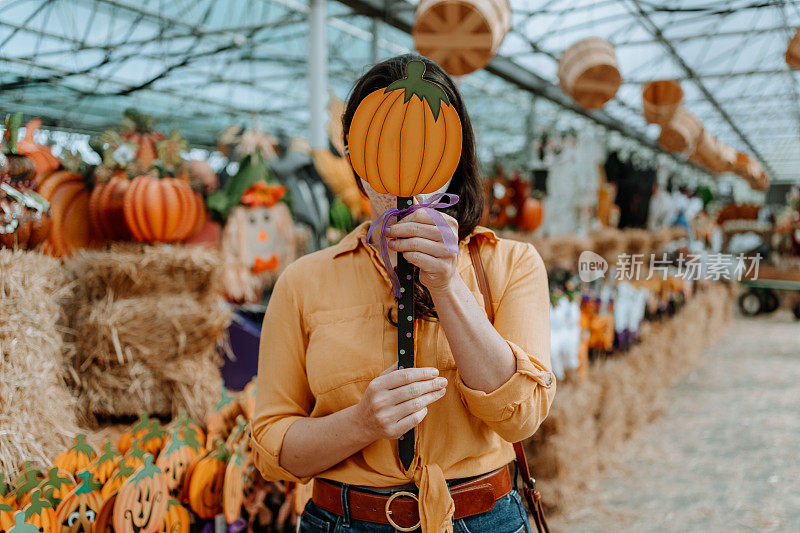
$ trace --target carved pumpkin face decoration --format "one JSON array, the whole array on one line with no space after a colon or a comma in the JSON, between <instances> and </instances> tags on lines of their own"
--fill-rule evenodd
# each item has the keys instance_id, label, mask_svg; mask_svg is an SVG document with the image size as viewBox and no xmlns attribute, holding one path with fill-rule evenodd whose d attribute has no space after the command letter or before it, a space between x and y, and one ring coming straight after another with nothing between
<instances>
[{"instance_id":1,"label":"carved pumpkin face decoration","mask_svg":"<svg viewBox=\"0 0 800 533\"><path fill-rule=\"evenodd\" d=\"M165 449L161 453L158 457L156 464L163 472L166 477L168 489L171 495L176 496L178 495L182 487L188 471L197 454L194 448L186 441L180 437L178 431L174 430Z\"/></svg>"},{"instance_id":2,"label":"carved pumpkin face decoration","mask_svg":"<svg viewBox=\"0 0 800 533\"><path fill-rule=\"evenodd\" d=\"M354 115L348 134L348 147L350 162L356 174L367 182L377 193L386 193L401 197L408 197L437 190L451 178L460 160L462 141L462 131L460 119L442 87L423 78L426 66L422 61L412 60L406 64L406 77L391 84L387 88L375 90L361 101Z\"/></svg>"},{"instance_id":3,"label":"carved pumpkin face decoration","mask_svg":"<svg viewBox=\"0 0 800 533\"><path fill-rule=\"evenodd\" d=\"M100 491L101 485L95 482L91 472L85 470L78 473L78 477L82 480L79 485L64 498L58 506L56 513L61 533L92 533L94 523L103 503L103 499Z\"/></svg>"},{"instance_id":4,"label":"carved pumpkin face decoration","mask_svg":"<svg viewBox=\"0 0 800 533\"><path fill-rule=\"evenodd\" d=\"M197 462L191 474L189 481L189 504L191 508L201 519L211 519L222 511L222 494L226 467L229 455L223 442L219 441L216 450Z\"/></svg>"},{"instance_id":5,"label":"carved pumpkin face decoration","mask_svg":"<svg viewBox=\"0 0 800 533\"><path fill-rule=\"evenodd\" d=\"M116 533L155 533L159 530L166 514L169 497L166 477L158 466L153 463L153 455L148 454L144 455L144 465L137 470L134 475L127 479L118 493L113 513L113 523Z\"/></svg>"}]
</instances>

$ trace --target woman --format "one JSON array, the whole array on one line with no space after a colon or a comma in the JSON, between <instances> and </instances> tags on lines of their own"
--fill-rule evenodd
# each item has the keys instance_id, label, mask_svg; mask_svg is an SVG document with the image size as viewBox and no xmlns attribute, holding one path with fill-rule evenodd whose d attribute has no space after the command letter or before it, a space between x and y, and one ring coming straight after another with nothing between
<instances>
[{"instance_id":1,"label":"woman","mask_svg":"<svg viewBox=\"0 0 800 533\"><path fill-rule=\"evenodd\" d=\"M531 436L546 416L556 390L549 359L549 305L546 272L540 256L531 245L497 238L490 230L477 226L483 210L483 195L471 125L460 94L450 77L435 62L409 54L378 63L355 84L343 117L345 144L355 110L366 95L404 76L406 63L413 58L426 62L425 78L442 86L462 121L463 144L460 162L451 180L439 191L458 194L460 201L442 212L459 239L460 254L447 253L438 230L424 210L418 210L392 226L388 233L393 265L384 265L377 250L366 242L367 221L335 245L303 257L288 266L275 285L262 330L253 437L255 464L267 479L307 482L315 477L314 492L300 519L300 531L332 531L343 524L353 531L392 531L420 527L424 533L445 531L502 532L530 531L519 493L511 488L508 464L515 457L511 443ZM415 286L415 368L397 369L396 305L387 269L395 267L397 251L419 268ZM469 240L477 239L493 298L494 324L489 322L467 248ZM396 197L377 193L364 181L357 179L359 188L370 198L374 220L396 203ZM415 458L407 471L399 461L397 439L415 427Z\"/></svg>"}]
</instances>

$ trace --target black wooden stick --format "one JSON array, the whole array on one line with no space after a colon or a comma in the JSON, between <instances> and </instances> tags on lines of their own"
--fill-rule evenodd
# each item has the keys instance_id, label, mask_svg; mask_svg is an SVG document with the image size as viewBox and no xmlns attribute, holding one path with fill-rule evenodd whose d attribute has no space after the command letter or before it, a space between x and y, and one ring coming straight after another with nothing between
<instances>
[{"instance_id":1,"label":"black wooden stick","mask_svg":"<svg viewBox=\"0 0 800 533\"><path fill-rule=\"evenodd\" d=\"M401 293L398 302L398 369L414 367L414 314L413 291L414 266L403 257L402 253L397 252L397 273L400 284ZM399 438L398 446L399 452L399 457L404 468L408 469L414 457L415 432L413 428ZM403 209L409 207L412 203L412 197L397 197L397 209Z\"/></svg>"}]
</instances>

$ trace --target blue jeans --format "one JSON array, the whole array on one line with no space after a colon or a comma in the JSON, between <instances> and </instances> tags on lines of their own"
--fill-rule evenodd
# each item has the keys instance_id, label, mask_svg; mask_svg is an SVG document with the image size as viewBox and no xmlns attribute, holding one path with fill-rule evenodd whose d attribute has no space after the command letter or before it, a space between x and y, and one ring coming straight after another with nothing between
<instances>
[{"instance_id":1,"label":"blue jeans","mask_svg":"<svg viewBox=\"0 0 800 533\"><path fill-rule=\"evenodd\" d=\"M453 533L531 533L527 512L515 482L513 489L506 495L496 501L492 510L479 514L459 519L453 521ZM383 524L351 519L347 507L342 516L324 510L309 499L299 520L298 532L303 533L394 533L398 531L388 524ZM351 486L342 483L343 492L347 492ZM370 491L385 494L394 491ZM369 490L364 487L357 487L360 491Z\"/></svg>"}]
</instances>

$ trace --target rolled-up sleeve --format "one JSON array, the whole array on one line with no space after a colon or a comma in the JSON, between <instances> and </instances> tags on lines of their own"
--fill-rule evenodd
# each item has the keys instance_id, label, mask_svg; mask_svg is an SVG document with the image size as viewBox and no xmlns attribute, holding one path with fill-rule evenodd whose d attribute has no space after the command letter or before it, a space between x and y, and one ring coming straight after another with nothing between
<instances>
[{"instance_id":1,"label":"rolled-up sleeve","mask_svg":"<svg viewBox=\"0 0 800 533\"><path fill-rule=\"evenodd\" d=\"M457 384L463 403L472 414L483 421L504 439L510 442L520 441L533 435L547 415L556 391L556 382L550 362L549 291L545 266L539 254L531 244L516 243L510 258L510 272L509 281L496 307L494 327L510 347L516 361L516 371L504 384L489 393L469 388L459 376Z\"/></svg>"},{"instance_id":2,"label":"rolled-up sleeve","mask_svg":"<svg viewBox=\"0 0 800 533\"><path fill-rule=\"evenodd\" d=\"M285 480L307 483L312 477L299 478L279 465L279 459L284 437L290 426L298 419L308 417L313 407L314 399L309 387L305 367L305 353L307 339L302 317L302 311L294 294L290 266L279 278L272 293L265 316L261 333L257 385L256 406L253 420L251 445L253 450L254 463L266 480Z\"/></svg>"}]
</instances>

